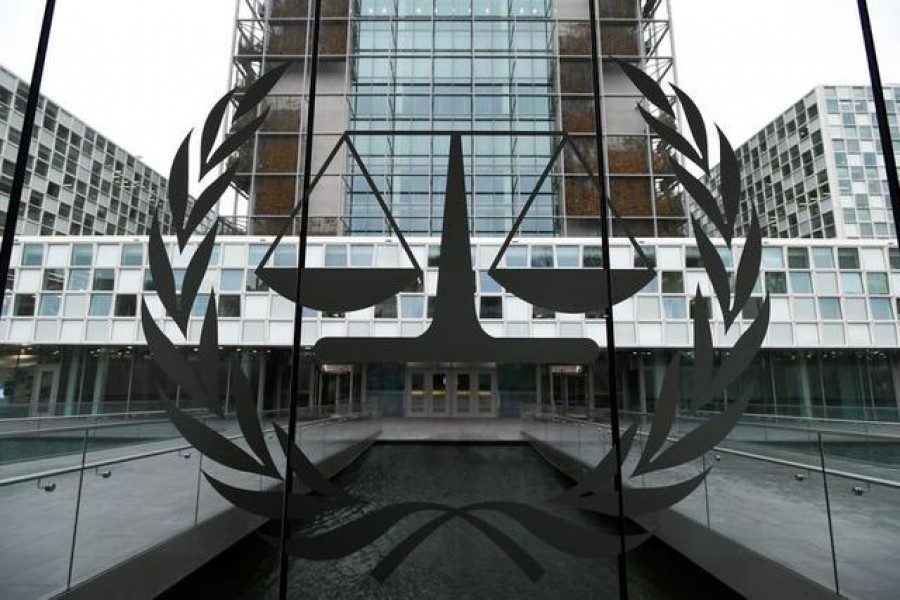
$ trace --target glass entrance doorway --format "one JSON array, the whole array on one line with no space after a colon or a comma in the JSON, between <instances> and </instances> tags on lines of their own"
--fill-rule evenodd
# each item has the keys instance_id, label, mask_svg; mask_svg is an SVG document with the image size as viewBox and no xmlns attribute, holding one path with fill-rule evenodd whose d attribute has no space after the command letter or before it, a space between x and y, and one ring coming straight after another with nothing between
<instances>
[{"instance_id":1,"label":"glass entrance doorway","mask_svg":"<svg viewBox=\"0 0 900 600\"><path fill-rule=\"evenodd\" d=\"M495 370L475 369L408 369L406 375L405 416L414 417L493 417L497 415L497 379Z\"/></svg>"},{"instance_id":2,"label":"glass entrance doorway","mask_svg":"<svg viewBox=\"0 0 900 600\"><path fill-rule=\"evenodd\" d=\"M590 408L589 370L580 365L550 366L549 391L549 397L556 413L573 416L587 416Z\"/></svg>"},{"instance_id":3,"label":"glass entrance doorway","mask_svg":"<svg viewBox=\"0 0 900 600\"><path fill-rule=\"evenodd\" d=\"M32 395L30 416L51 416L55 414L55 409L60 373L60 365L44 365L37 366Z\"/></svg>"},{"instance_id":4,"label":"glass entrance doorway","mask_svg":"<svg viewBox=\"0 0 900 600\"><path fill-rule=\"evenodd\" d=\"M318 411L320 415L335 414L347 414L361 409L361 376L359 371L348 365L326 365L317 373L316 402Z\"/></svg>"}]
</instances>

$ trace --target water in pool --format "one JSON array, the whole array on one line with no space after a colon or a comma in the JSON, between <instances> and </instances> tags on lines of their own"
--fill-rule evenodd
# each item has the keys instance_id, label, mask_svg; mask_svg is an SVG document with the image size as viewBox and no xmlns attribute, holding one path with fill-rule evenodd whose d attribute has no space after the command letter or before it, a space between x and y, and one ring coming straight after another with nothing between
<instances>
[{"instance_id":1,"label":"water in pool","mask_svg":"<svg viewBox=\"0 0 900 600\"><path fill-rule=\"evenodd\" d=\"M618 596L615 559L577 558L551 548L503 516L478 513L525 548L544 567L545 575L536 584L527 578L511 560L480 532L459 518L447 522L418 547L381 585L368 574L383 557L412 531L434 517L436 513L420 513L400 523L373 544L343 559L326 561L292 560L289 589L292 597L325 599L522 598L544 599L612 598ZM560 516L589 525L593 517L542 501L571 485L526 445L378 444L335 480L354 494L372 501L365 508L348 510L336 518L342 523L376 506L411 500L431 501L456 506L482 501L503 499L536 504ZM276 598L278 552L254 533L168 592L163 598L227 597L232 598ZM628 554L631 598L738 598L733 592L659 542L651 541ZM333 516L326 522L307 524L306 534L320 533L336 524Z\"/></svg>"}]
</instances>

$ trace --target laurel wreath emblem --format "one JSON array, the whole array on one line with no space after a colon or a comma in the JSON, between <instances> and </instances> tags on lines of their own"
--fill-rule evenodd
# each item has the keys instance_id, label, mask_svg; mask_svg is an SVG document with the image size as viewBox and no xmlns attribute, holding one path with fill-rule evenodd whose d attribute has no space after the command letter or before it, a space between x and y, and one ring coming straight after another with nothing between
<instances>
[{"instance_id":1,"label":"laurel wreath emblem","mask_svg":"<svg viewBox=\"0 0 900 600\"><path fill-rule=\"evenodd\" d=\"M370 510L356 519L314 536L293 533L286 546L292 556L320 560L344 557L372 543L406 517L421 512L438 513L386 553L371 573L376 580L384 581L418 545L443 524L459 517L478 529L535 582L545 571L528 551L482 517L486 512L504 515L555 549L582 557L611 556L619 552L615 455L611 451L570 489L546 501L574 506L598 516L597 527L578 525L531 504L504 501L482 502L459 507L427 502L403 502ZM213 107L204 123L199 149L199 178L232 161L204 190L189 211L188 192L191 132L186 136L175 155L171 168L167 201L172 214L179 252L183 253L199 225L229 186L238 168L232 156L264 123L269 109L260 107L269 92L288 67L288 63L265 73L246 89L234 112L228 134L216 145L228 107L237 89L226 93ZM268 448L246 376L240 367L232 369L231 398L247 450L182 410L160 389L169 417L184 437L208 459L237 471L265 476L270 484L267 489L251 490L233 487L203 471L208 484L233 505L271 520L281 519L283 478ZM647 438L631 478L695 461L722 441L748 406L749 390L723 410L677 440L669 441L679 399L680 355L670 361ZM144 334L155 362L184 392L218 414L223 404L215 290L211 290L200 333L196 365L158 327L144 299L141 314ZM709 310L698 286L694 313L693 390L690 408L702 409L742 374L761 346L769 323L769 298L764 298L757 315L716 368ZM149 261L156 292L167 314L187 340L189 318L211 258L217 232L217 223L204 235L191 256L179 294L156 216L149 235ZM750 298L759 273L761 253L760 228L754 211L732 287L720 252L694 218L695 238L728 333ZM647 124L671 149L709 174L709 152L705 122L690 97L673 85L690 127L693 144L663 120L676 115L660 85L629 63L618 64L662 118L637 105ZM736 156L723 132L718 131L721 166L721 207L705 184L667 153L675 177L709 219L730 253L739 209L740 177ZM291 522L326 515L337 509L367 503L328 480L277 423L273 427L284 454L290 453L293 472L309 493L294 492L289 497L287 515ZM712 467L674 485L647 488L623 483L625 514L630 518L666 510L696 490ZM626 531L626 550L644 542L651 532L632 523ZM621 455L624 463L638 430L635 423L621 435Z\"/></svg>"}]
</instances>

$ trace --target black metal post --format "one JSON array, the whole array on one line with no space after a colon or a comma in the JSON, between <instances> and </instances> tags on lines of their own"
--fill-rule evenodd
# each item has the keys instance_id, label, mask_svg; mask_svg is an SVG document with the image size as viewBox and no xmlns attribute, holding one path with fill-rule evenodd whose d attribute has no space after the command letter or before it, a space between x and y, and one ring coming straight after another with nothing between
<instances>
[{"instance_id":1,"label":"black metal post","mask_svg":"<svg viewBox=\"0 0 900 600\"><path fill-rule=\"evenodd\" d=\"M0 248L0 281L5 287L8 276L12 251L23 190L37 107L40 95L40 90L55 5L55 0L47 0L44 13L33 69L18 148L14 174ZM0 291L0 313L2 310L5 294Z\"/></svg>"},{"instance_id":2,"label":"black metal post","mask_svg":"<svg viewBox=\"0 0 900 600\"><path fill-rule=\"evenodd\" d=\"M604 146L599 79L603 70L598 51L598 25L596 13L595 0L588 0L591 38L592 84L598 169L598 180L600 184L600 218L604 275L606 279L606 306L604 317L606 327L607 357L611 429L616 461L616 469L614 483L617 492L618 508L618 530L620 545L618 560L619 599L628 600L627 567L625 533L626 523L624 511L624 500L622 480L622 462L616 377L615 343L609 235L608 210L609 191L604 160Z\"/></svg>"},{"instance_id":3,"label":"black metal post","mask_svg":"<svg viewBox=\"0 0 900 600\"><path fill-rule=\"evenodd\" d=\"M867 4L867 0L858 0L858 7L872 89L873 99L875 105L883 157L887 176L890 200L894 218L895 231L897 235L897 241L900 245L900 182L898 178L896 158L893 149L887 111L871 25Z\"/></svg>"},{"instance_id":4,"label":"black metal post","mask_svg":"<svg viewBox=\"0 0 900 600\"><path fill-rule=\"evenodd\" d=\"M297 425L297 407L299 388L301 353L302 307L300 289L305 266L307 247L309 212L310 176L312 168L312 157L318 66L321 5L322 0L315 0L312 45L310 61L308 97L301 205L301 225L299 235L299 243L294 318L289 406L288 439L282 505L280 542L279 599L286 600L288 596L288 582L289 560L287 544L290 533L290 523L288 519L289 500L293 490L293 474L290 448L295 444Z\"/></svg>"}]
</instances>

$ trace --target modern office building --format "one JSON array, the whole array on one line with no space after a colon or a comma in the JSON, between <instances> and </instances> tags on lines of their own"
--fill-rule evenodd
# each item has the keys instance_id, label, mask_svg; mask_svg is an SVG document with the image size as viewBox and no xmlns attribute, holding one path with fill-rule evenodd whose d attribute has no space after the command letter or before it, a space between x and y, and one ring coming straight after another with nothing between
<instances>
[{"instance_id":1,"label":"modern office building","mask_svg":"<svg viewBox=\"0 0 900 600\"><path fill-rule=\"evenodd\" d=\"M598 312L562 313L530 304L487 274L515 219L548 164L550 173L500 266L540 270L599 267L599 196L570 146L553 162L557 131L567 131L590 164L594 143L586 5L570 2L381 2L325 3L314 151L316 170L346 130L362 161L343 145L313 194L309 267L361 269L409 267L408 259L366 180L363 165L385 200L425 277L382 302L355 311L304 311L302 344L310 350L320 338L415 338L428 328L436 313L450 131L480 132L462 137L475 286L473 301L479 324L490 336L534 339L589 338L604 346L603 322ZM145 294L166 334L179 339L153 292L144 238L22 239L16 247L0 332L7 341L1 367L6 414L102 412L159 406L154 374L140 329L139 308ZM772 321L764 348L740 385L758 386L751 412L805 416L897 419L900 382L896 350L900 260L888 240L784 241L766 246L761 281L736 330L725 339L719 307L711 306L717 346L728 347L753 318L763 293L772 295ZM670 355L692 348L691 303L698 284L708 298L712 292L697 249L687 234L685 211L659 141L649 134L635 106L639 96L608 57L624 56L661 81L673 76L665 3L618 1L600 3L603 107L608 186L619 214L614 234L625 224L658 271L656 278L616 306L619 389L628 408L651 411ZM271 94L269 120L241 154L236 186L250 207L247 237L221 237L200 293L217 292L222 356L234 356L250 377L260 409L285 406L288 392L291 306L253 273L296 202L302 173L304 98L310 22L307 2L246 3L236 24L235 83L243 89L264 71L288 59L296 63ZM579 411L607 406L606 367L553 360L536 365L492 361L441 363L326 362L311 356L303 368L301 405L314 409L377 404L387 414L417 416L514 416L524 404L539 403ZM826 155L814 103L804 104L802 123L784 126L799 138L800 170L805 152ZM611 256L614 269L647 267L627 238L616 237ZM285 239L268 265L288 268L296 262L296 247ZM192 313L189 341L196 341L208 297L202 294ZM179 282L190 254L180 257L170 241L170 256Z\"/></svg>"},{"instance_id":2,"label":"modern office building","mask_svg":"<svg viewBox=\"0 0 900 600\"><path fill-rule=\"evenodd\" d=\"M440 234L448 137L423 135L427 131L478 131L481 135L463 139L473 235L506 235L546 166L552 163L551 174L539 190L520 232L526 235L597 236L600 195L571 146L553 161L558 131L567 131L592 172L597 172L587 3L568 0L408 0L347 0L324 3L313 165L317 170L337 140L346 130L402 230L412 236ZM650 135L635 107L637 94L610 57L629 59L660 81L673 78L673 60L666 3L611 0L599 2L601 73L608 186L623 219L613 224L617 234L624 223L635 236L681 236L687 233L686 218L659 141ZM238 183L249 202L253 233L273 233L296 201L302 157L301 136L311 31L311 2L280 0L271 3L241 2L234 59L234 82L244 88L266 70L291 59L296 65L278 86L270 101L272 115L242 159ZM360 167L343 147L312 195L313 232L332 235L380 235L392 233Z\"/></svg>"},{"instance_id":3,"label":"modern office building","mask_svg":"<svg viewBox=\"0 0 900 600\"><path fill-rule=\"evenodd\" d=\"M48 98L41 95L37 112L17 232L24 235L143 235L149 230L152 214L160 206L165 207L167 180L158 173ZM4 68L0 67L0 205L0 223L5 222L29 85ZM171 232L171 214L166 210L160 210L163 231ZM214 222L211 216L202 224L205 230Z\"/></svg>"},{"instance_id":4,"label":"modern office building","mask_svg":"<svg viewBox=\"0 0 900 600\"><path fill-rule=\"evenodd\" d=\"M818 86L736 149L742 175L742 212L736 228L738 235L745 235L750 205L754 206L760 217L763 236L783 238L810 238L891 239L896 237L871 88L862 86ZM900 109L900 87L889 87L884 90L895 154L900 152L900 127L897 120ZM720 167L714 167L709 178L711 189L718 190ZM706 224L705 216L698 213L701 223Z\"/></svg>"}]
</instances>

